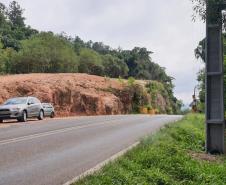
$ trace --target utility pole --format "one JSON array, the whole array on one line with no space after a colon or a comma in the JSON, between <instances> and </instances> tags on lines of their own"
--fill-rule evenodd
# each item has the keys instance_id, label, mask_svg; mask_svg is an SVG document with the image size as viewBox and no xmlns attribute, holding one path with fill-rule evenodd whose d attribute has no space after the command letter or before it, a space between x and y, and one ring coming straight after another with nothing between
<instances>
[{"instance_id":1,"label":"utility pole","mask_svg":"<svg viewBox=\"0 0 226 185\"><path fill-rule=\"evenodd\" d=\"M224 131L225 127L224 112L224 85L223 78L224 74L223 65L223 52L222 29L222 11L225 7L224 3L220 4L213 0L207 0L207 11L206 16L207 14L206 25L206 151L211 154L218 153L224 153Z\"/></svg>"}]
</instances>

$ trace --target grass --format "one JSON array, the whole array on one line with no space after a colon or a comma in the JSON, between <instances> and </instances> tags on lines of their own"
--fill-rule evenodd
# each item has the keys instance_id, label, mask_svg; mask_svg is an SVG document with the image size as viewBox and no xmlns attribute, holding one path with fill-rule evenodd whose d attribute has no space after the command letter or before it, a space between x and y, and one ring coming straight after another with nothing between
<instances>
[{"instance_id":1,"label":"grass","mask_svg":"<svg viewBox=\"0 0 226 185\"><path fill-rule=\"evenodd\" d=\"M226 161L224 156L209 156L204 153L204 116L200 114L188 114L184 119L161 130L156 134L145 139L135 148L114 162L105 166L102 170L77 182L76 185L153 185L197 185L222 185L226 184Z\"/></svg>"}]
</instances>

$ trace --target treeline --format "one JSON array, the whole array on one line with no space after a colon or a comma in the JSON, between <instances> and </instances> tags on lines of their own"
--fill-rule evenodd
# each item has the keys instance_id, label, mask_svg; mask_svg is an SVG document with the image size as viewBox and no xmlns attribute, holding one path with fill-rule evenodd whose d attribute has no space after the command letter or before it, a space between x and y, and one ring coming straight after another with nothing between
<instances>
[{"instance_id":1,"label":"treeline","mask_svg":"<svg viewBox=\"0 0 226 185\"><path fill-rule=\"evenodd\" d=\"M144 48L136 47L131 50L114 49L102 43L103 42L84 41L77 36L73 37L68 36L65 34L55 34L51 32L40 32L25 24L25 17L23 17L23 11L24 11L16 1L12 1L7 8L3 3L0 3L0 73L3 74L39 73L84 73L115 78L127 78L132 77L136 79L151 80L155 80L163 83L170 96L176 104L177 100L173 94L173 89L174 87L172 82L173 78L167 75L164 68L153 62L150 56L152 52Z\"/></svg>"},{"instance_id":2,"label":"treeline","mask_svg":"<svg viewBox=\"0 0 226 185\"><path fill-rule=\"evenodd\" d=\"M24 24L23 10L17 2L13 1L7 8L4 4L0 4L0 50L1 48L0 62L1 66L0 71L2 73L21 73L44 72L52 73L59 72L78 72L118 78L119 77L126 78L131 76L137 79L147 79L158 80L166 82L169 82L173 79L165 73L165 69L161 67L157 64L153 63L150 57L151 52L144 48L135 47L133 50L129 50L113 49L109 46L105 45L101 42L84 41L77 36L74 38L68 36L64 34L56 35L51 32L40 32Z\"/></svg>"}]
</instances>

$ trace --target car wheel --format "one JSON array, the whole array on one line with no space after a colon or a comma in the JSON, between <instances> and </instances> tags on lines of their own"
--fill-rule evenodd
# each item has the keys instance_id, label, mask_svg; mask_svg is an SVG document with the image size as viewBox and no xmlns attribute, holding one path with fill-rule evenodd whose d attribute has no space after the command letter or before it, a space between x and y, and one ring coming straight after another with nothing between
<instances>
[{"instance_id":1,"label":"car wheel","mask_svg":"<svg viewBox=\"0 0 226 185\"><path fill-rule=\"evenodd\" d=\"M27 115L26 111L23 111L23 112L20 118L16 119L20 122L27 122Z\"/></svg>"},{"instance_id":2,"label":"car wheel","mask_svg":"<svg viewBox=\"0 0 226 185\"><path fill-rule=\"evenodd\" d=\"M0 123L3 123L3 121L4 120L0 119Z\"/></svg>"},{"instance_id":3,"label":"car wheel","mask_svg":"<svg viewBox=\"0 0 226 185\"><path fill-rule=\"evenodd\" d=\"M41 110L38 117L38 120L43 120L44 118L44 114L43 110Z\"/></svg>"},{"instance_id":4,"label":"car wheel","mask_svg":"<svg viewBox=\"0 0 226 185\"><path fill-rule=\"evenodd\" d=\"M54 118L55 117L55 113L53 111L50 116L50 118Z\"/></svg>"}]
</instances>

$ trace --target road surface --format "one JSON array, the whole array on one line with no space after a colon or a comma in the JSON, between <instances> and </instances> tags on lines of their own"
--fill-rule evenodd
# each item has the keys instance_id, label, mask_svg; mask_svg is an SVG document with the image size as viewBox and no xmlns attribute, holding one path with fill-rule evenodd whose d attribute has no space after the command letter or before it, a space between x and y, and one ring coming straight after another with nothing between
<instances>
[{"instance_id":1,"label":"road surface","mask_svg":"<svg viewBox=\"0 0 226 185\"><path fill-rule=\"evenodd\" d=\"M60 185L70 180L108 158L133 144L146 135L154 132L166 124L178 120L182 116L174 116L160 115L156 116L140 115L128 115L124 116L98 116L49 120L15 124L6 128L0 128L0 185Z\"/></svg>"}]
</instances>

